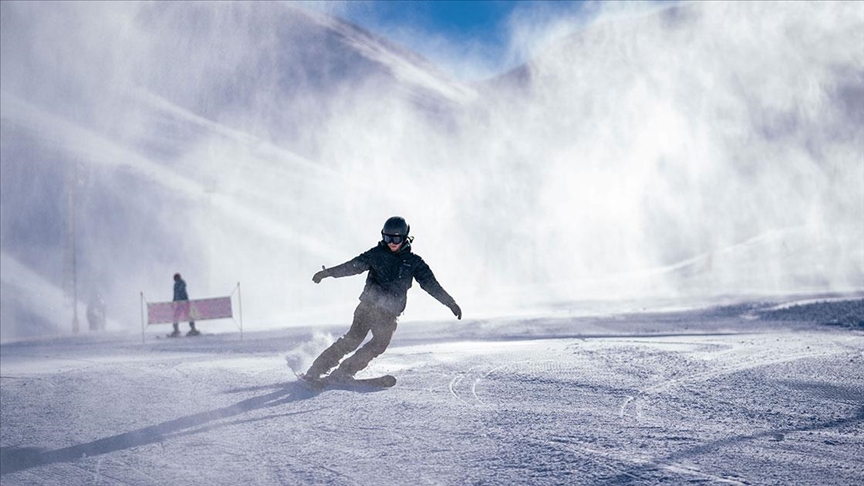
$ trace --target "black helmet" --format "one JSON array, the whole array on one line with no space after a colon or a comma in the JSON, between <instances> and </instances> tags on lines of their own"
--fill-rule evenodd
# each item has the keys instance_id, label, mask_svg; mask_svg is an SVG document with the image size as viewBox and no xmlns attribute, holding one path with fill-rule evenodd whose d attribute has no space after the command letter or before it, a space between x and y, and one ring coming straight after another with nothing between
<instances>
[{"instance_id":1,"label":"black helmet","mask_svg":"<svg viewBox=\"0 0 864 486\"><path fill-rule=\"evenodd\" d=\"M410 231L410 227L403 217L395 216L388 219L385 223L381 231L382 235L386 235L407 237Z\"/></svg>"}]
</instances>

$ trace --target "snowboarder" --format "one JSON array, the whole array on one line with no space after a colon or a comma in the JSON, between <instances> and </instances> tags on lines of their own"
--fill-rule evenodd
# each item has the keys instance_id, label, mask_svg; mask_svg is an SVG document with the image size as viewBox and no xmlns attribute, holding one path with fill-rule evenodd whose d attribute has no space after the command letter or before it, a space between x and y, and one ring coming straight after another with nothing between
<instances>
[{"instance_id":1,"label":"snowboarder","mask_svg":"<svg viewBox=\"0 0 864 486\"><path fill-rule=\"evenodd\" d=\"M174 291L173 302L182 302L175 305L175 320L173 323L173 332L168 336L173 337L180 336L179 326L178 321L180 316L188 315L189 305L188 301L189 299L186 289L186 284L179 273L173 275L174 281ZM190 329L186 336L196 336L201 333L196 329L194 321L190 320L189 323Z\"/></svg>"},{"instance_id":2,"label":"snowboarder","mask_svg":"<svg viewBox=\"0 0 864 486\"><path fill-rule=\"evenodd\" d=\"M409 236L410 227L402 217L394 216L386 221L381 232L382 238L378 245L347 262L331 268L324 268L313 276L313 281L317 284L327 277L337 278L359 274L368 271L364 290L359 298L360 302L355 310L352 324L348 332L320 354L302 378L308 381L318 380L333 368L339 365L328 377L338 380L350 380L372 360L386 350L396 329L398 316L405 310L408 292L414 278L424 290L450 309L460 321L463 313L452 296L447 293L437 281L432 271L422 258L412 252L411 245L414 237ZM371 330L372 339L358 350L360 345ZM340 363L343 357L356 350L352 355Z\"/></svg>"}]
</instances>

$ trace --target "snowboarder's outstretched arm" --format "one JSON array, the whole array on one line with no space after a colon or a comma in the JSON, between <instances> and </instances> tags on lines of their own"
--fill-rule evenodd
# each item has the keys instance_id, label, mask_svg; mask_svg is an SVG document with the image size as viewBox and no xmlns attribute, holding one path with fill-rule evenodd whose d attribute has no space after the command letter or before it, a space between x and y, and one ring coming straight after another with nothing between
<instances>
[{"instance_id":1,"label":"snowboarder's outstretched arm","mask_svg":"<svg viewBox=\"0 0 864 486\"><path fill-rule=\"evenodd\" d=\"M421 287L424 290L444 305L448 307L459 320L461 320L462 314L461 309L452 296L446 292L437 280L429 266L422 259L415 271L414 276Z\"/></svg>"},{"instance_id":2,"label":"snowboarder's outstretched arm","mask_svg":"<svg viewBox=\"0 0 864 486\"><path fill-rule=\"evenodd\" d=\"M324 278L329 277L333 277L337 278L347 276L356 275L364 272L368 270L370 266L365 257L365 253L345 263L329 268L322 266L322 270L317 272L313 277L313 282L317 284Z\"/></svg>"}]
</instances>

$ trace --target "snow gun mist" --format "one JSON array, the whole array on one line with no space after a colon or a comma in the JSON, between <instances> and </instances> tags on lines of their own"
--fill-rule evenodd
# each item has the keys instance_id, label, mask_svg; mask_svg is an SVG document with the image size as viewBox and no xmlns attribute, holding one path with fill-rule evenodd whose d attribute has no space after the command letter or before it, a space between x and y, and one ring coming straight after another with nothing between
<instances>
[{"instance_id":1,"label":"snow gun mist","mask_svg":"<svg viewBox=\"0 0 864 486\"><path fill-rule=\"evenodd\" d=\"M170 301L171 274L182 270L192 298L225 294L242 281L245 316L250 328L342 323L362 289L352 280L339 281L325 297L309 282L312 274L378 242L380 222L397 213L411 221L414 244L470 318L579 307L581 301L630 302L654 299L697 300L721 296L861 291L864 287L864 86L864 9L854 2L705 2L631 13L629 4L591 4L577 20L513 11L507 48L526 61L486 79L461 80L404 47L326 13L285 3L94 3L2 2L2 139L2 337L68 331L72 298L82 307L93 293L105 296L109 328L136 328L140 320L139 293ZM427 295L413 290L404 320L445 320L450 313ZM465 66L455 57L434 62Z\"/></svg>"}]
</instances>

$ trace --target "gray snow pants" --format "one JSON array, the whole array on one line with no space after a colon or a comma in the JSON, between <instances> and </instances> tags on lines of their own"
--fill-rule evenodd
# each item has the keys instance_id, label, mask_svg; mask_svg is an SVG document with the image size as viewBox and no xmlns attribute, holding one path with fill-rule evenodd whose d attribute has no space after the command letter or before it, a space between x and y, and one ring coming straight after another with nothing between
<instances>
[{"instance_id":1,"label":"gray snow pants","mask_svg":"<svg viewBox=\"0 0 864 486\"><path fill-rule=\"evenodd\" d=\"M326 373L334 367L339 364L338 372L351 376L363 369L376 357L386 350L397 327L397 316L372 304L361 302L355 310L353 322L349 331L330 346L314 362L306 375L319 376ZM344 356L358 348L371 330L372 339L340 364L338 363Z\"/></svg>"}]
</instances>

